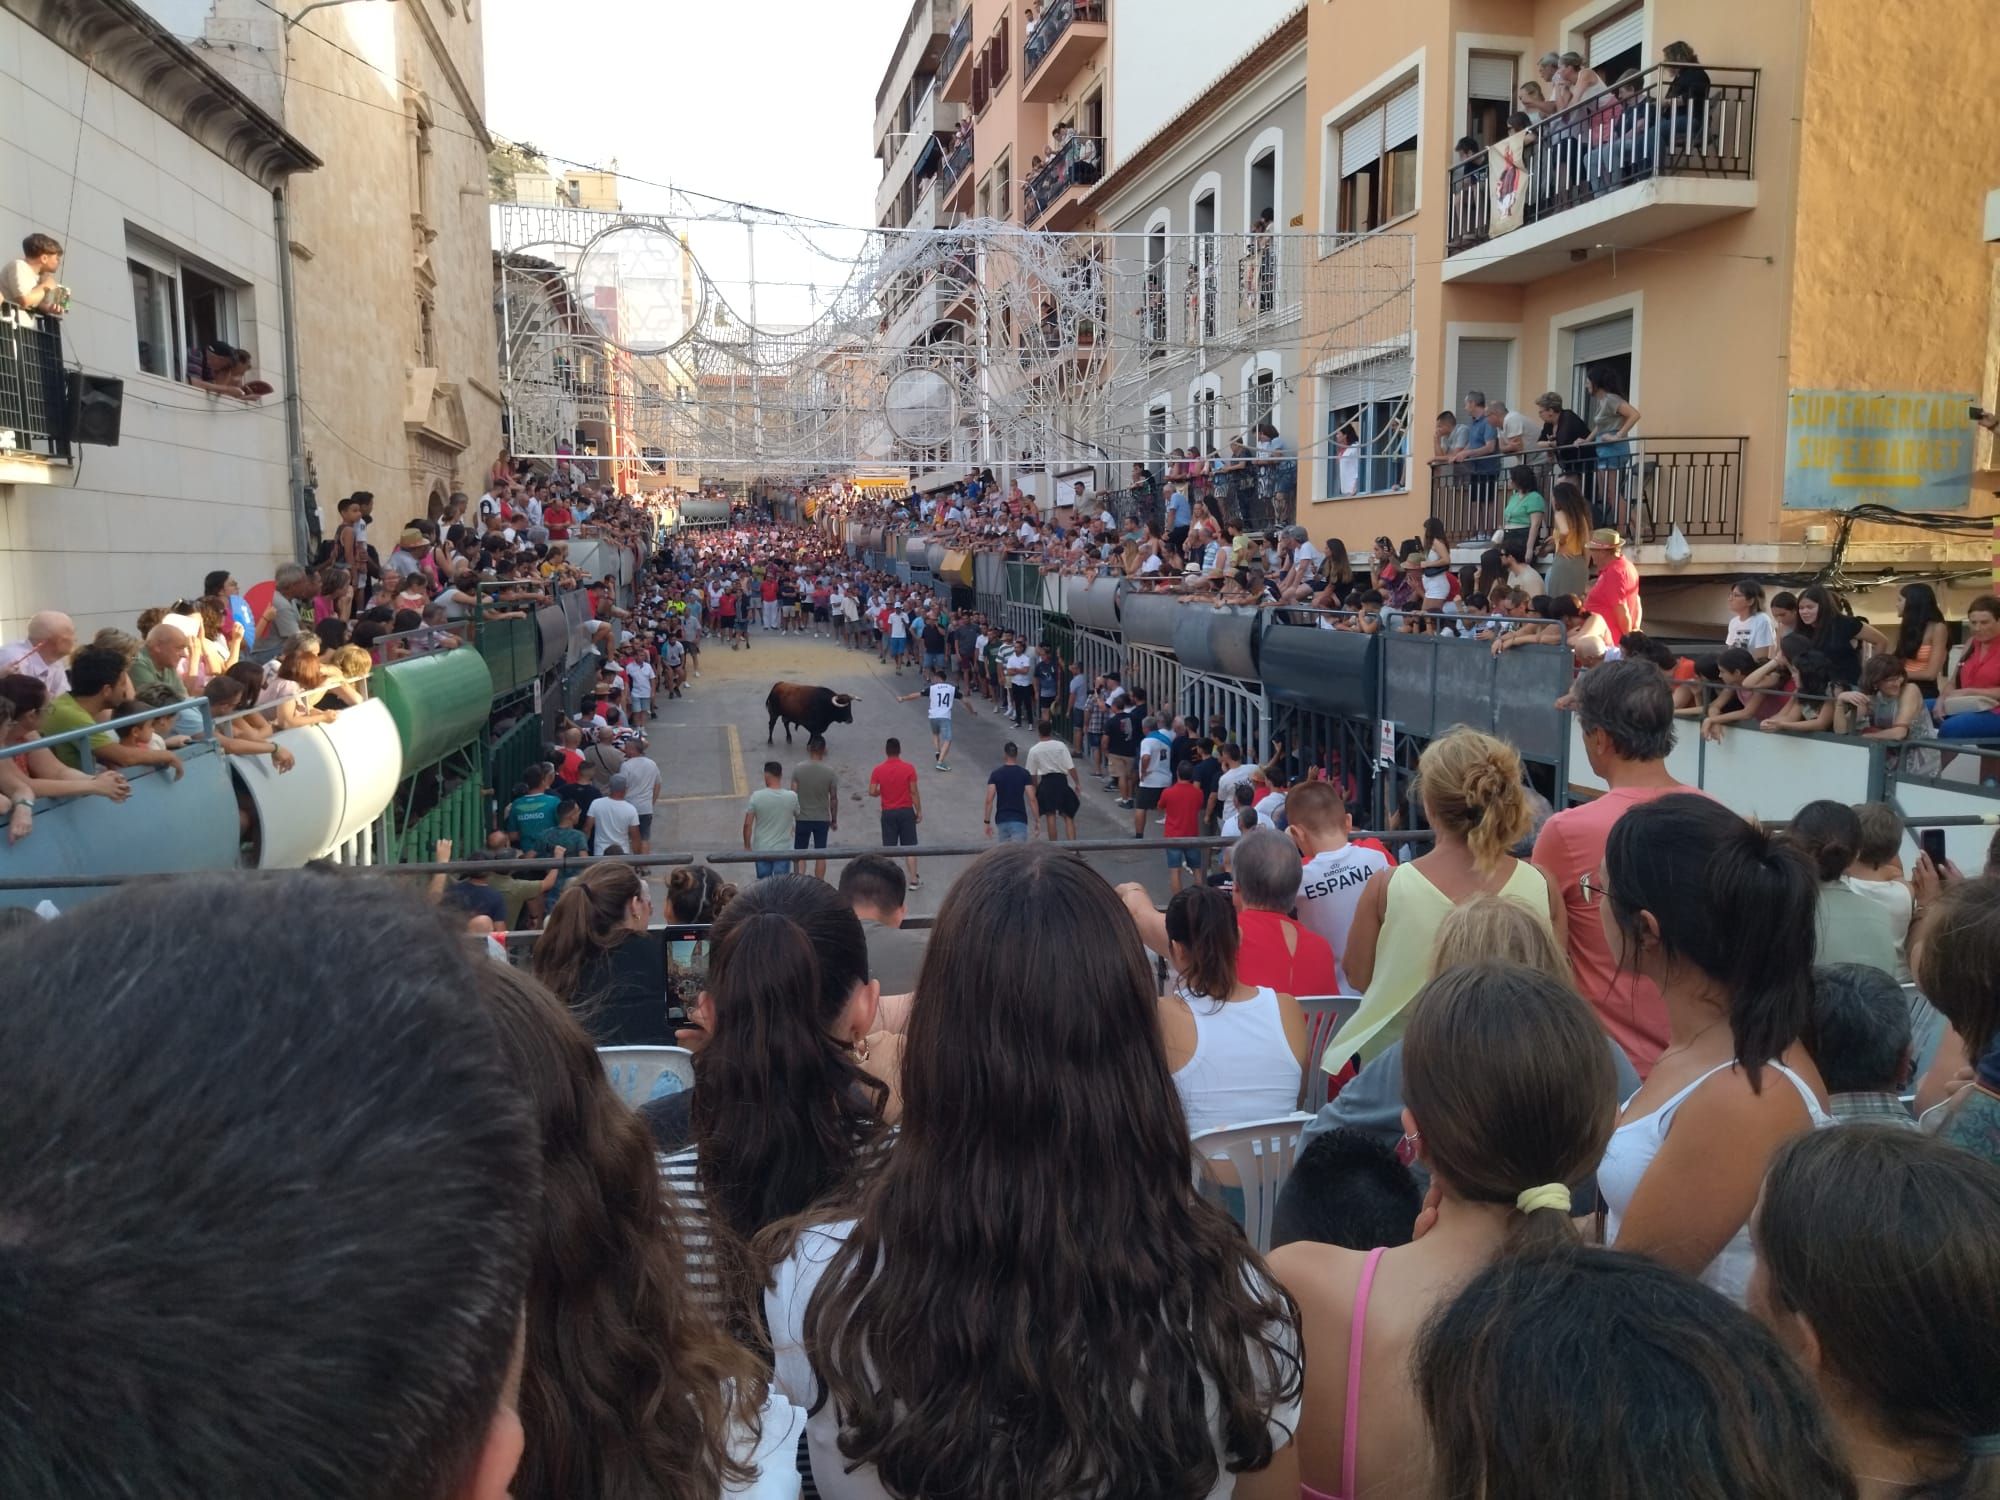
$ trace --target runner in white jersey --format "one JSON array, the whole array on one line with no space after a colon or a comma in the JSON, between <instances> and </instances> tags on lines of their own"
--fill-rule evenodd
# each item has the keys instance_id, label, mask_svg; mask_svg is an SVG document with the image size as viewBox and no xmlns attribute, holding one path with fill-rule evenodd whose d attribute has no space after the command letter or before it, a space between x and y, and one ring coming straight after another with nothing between
<instances>
[{"instance_id":1,"label":"runner in white jersey","mask_svg":"<svg viewBox=\"0 0 2000 1500\"><path fill-rule=\"evenodd\" d=\"M911 701L920 697L926 698L929 726L933 737L935 754L935 770L949 771L948 759L952 741L952 716L954 708L961 699L959 691L948 679L945 669L935 669L928 674L931 680L927 688L905 695L899 695L897 701ZM967 712L975 713L969 699L963 699Z\"/></svg>"},{"instance_id":2,"label":"runner in white jersey","mask_svg":"<svg viewBox=\"0 0 2000 1500\"><path fill-rule=\"evenodd\" d=\"M1350 992L1343 961L1353 918L1369 878L1390 866L1390 860L1378 850L1349 843L1350 816L1343 797L1332 783L1314 780L1293 787L1286 801L1287 828L1304 861L1296 911L1300 923L1325 938L1333 950L1341 993Z\"/></svg>"}]
</instances>

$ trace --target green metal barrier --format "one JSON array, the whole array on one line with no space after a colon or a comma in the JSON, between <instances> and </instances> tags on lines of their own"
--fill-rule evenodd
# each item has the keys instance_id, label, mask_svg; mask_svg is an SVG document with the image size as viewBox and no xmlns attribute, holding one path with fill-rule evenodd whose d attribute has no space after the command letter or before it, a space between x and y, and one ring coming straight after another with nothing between
<instances>
[{"instance_id":1,"label":"green metal barrier","mask_svg":"<svg viewBox=\"0 0 2000 1500\"><path fill-rule=\"evenodd\" d=\"M535 619L531 616L522 619L482 620L476 627L475 646L489 669L494 694L504 693L531 683L538 675L540 663L540 637Z\"/></svg>"},{"instance_id":2,"label":"green metal barrier","mask_svg":"<svg viewBox=\"0 0 2000 1500\"><path fill-rule=\"evenodd\" d=\"M403 744L405 778L437 762L447 753L475 741L489 716L495 691L493 679L481 652L463 648L395 662L371 674L371 687L390 712ZM532 638L533 621L500 623L526 625Z\"/></svg>"},{"instance_id":3,"label":"green metal barrier","mask_svg":"<svg viewBox=\"0 0 2000 1500\"><path fill-rule=\"evenodd\" d=\"M517 722L492 740L487 755L487 783L498 796L504 797L523 777L528 767L539 758L542 748L542 726L539 718L528 712Z\"/></svg>"},{"instance_id":4,"label":"green metal barrier","mask_svg":"<svg viewBox=\"0 0 2000 1500\"><path fill-rule=\"evenodd\" d=\"M1042 590L1040 570L1037 564L1030 562L1020 562L1009 559L1006 565L1006 597L1009 602L1033 605L1039 607L1042 603Z\"/></svg>"},{"instance_id":5,"label":"green metal barrier","mask_svg":"<svg viewBox=\"0 0 2000 1500\"><path fill-rule=\"evenodd\" d=\"M389 862L397 864L419 863L431 860L438 840L450 839L455 856L483 849L486 818L486 792L476 747L454 783L423 813L405 821L407 786L387 813ZM441 777L449 775L441 765L435 773Z\"/></svg>"}]
</instances>

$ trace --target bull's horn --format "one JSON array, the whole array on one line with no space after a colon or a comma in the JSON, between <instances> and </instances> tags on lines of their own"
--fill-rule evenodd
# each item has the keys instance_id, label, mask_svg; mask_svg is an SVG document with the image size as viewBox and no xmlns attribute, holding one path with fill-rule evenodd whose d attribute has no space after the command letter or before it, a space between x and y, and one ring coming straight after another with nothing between
<instances>
[{"instance_id":1,"label":"bull's horn","mask_svg":"<svg viewBox=\"0 0 2000 1500\"><path fill-rule=\"evenodd\" d=\"M845 695L836 693L831 695L830 701L834 704L840 706L844 706L852 702L852 695Z\"/></svg>"},{"instance_id":2,"label":"bull's horn","mask_svg":"<svg viewBox=\"0 0 2000 1500\"><path fill-rule=\"evenodd\" d=\"M862 695L854 693L843 695L835 695L850 702L857 701Z\"/></svg>"}]
</instances>

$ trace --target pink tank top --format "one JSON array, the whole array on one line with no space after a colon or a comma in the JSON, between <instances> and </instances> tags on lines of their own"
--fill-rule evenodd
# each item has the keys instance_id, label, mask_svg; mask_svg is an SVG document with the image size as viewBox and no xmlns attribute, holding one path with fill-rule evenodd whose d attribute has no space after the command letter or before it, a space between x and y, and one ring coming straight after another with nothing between
<instances>
[{"instance_id":1,"label":"pink tank top","mask_svg":"<svg viewBox=\"0 0 2000 1500\"><path fill-rule=\"evenodd\" d=\"M1356 1291L1351 1317L1343 1432L1341 1493L1330 1495L1302 1483L1300 1500L1355 1500L1357 1489L1360 1386L1368 1304L1378 1264L1386 1249L1379 1247L1369 1252Z\"/></svg>"}]
</instances>

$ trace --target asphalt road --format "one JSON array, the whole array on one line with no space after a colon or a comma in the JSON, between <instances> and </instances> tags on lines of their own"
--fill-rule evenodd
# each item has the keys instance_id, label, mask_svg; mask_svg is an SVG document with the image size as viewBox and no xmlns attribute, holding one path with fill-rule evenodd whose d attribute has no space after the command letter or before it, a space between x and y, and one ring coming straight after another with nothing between
<instances>
[{"instance_id":1,"label":"asphalt road","mask_svg":"<svg viewBox=\"0 0 2000 1500\"><path fill-rule=\"evenodd\" d=\"M654 722L648 726L649 753L663 771L652 840L655 852L740 850L747 797L761 782L767 759L791 768L806 758L803 733L787 746L782 724L768 747L764 701L774 681L803 682L857 695L854 723L829 728L827 762L837 775L841 812L832 843L860 847L879 843L877 804L866 795L869 771L881 760L885 738L897 736L919 774L920 845L961 846L986 842L981 822L987 774L1003 762L1002 744L1012 738L1024 756L1035 731L1011 726L998 708L979 701L957 707L950 772L935 772L924 701L896 702L896 696L921 687L921 672L907 667L899 676L870 652L851 651L826 638L752 631L750 648L733 650L713 636L703 642L700 678L692 678L681 699L656 699ZM1139 880L1163 902L1169 888L1164 852L1135 843L1133 854L1089 854L1090 862L1112 883ZM1086 769L1077 832L1080 839L1130 838L1131 817ZM972 856L920 858L923 889L911 893L911 914L933 914L952 879ZM743 884L755 877L748 866L724 866L729 878ZM1148 825L1148 840L1161 837L1157 818ZM838 864L828 868L828 879L838 880Z\"/></svg>"}]
</instances>

